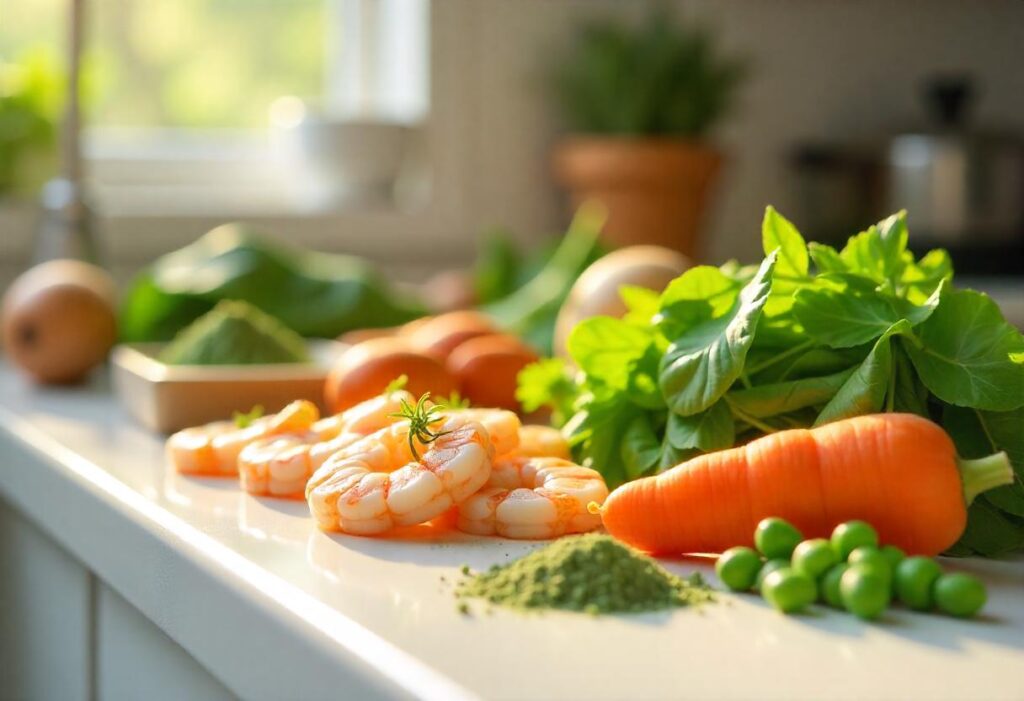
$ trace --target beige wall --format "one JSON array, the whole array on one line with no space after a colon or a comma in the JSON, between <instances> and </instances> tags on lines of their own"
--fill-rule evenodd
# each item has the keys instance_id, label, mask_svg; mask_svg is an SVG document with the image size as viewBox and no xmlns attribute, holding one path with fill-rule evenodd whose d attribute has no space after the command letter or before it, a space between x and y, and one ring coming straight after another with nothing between
<instances>
[{"instance_id":1,"label":"beige wall","mask_svg":"<svg viewBox=\"0 0 1024 701\"><path fill-rule=\"evenodd\" d=\"M1024 1L1007 0L677 0L685 16L701 16L720 28L723 44L751 56L755 70L743 94L739 110L717 135L731 157L709 228L711 259L758 254L760 220L765 204L772 203L784 211L795 209L792 180L785 168L786 155L795 142L808 139L871 138L922 119L917 88L923 78L938 70L965 70L976 75L984 91L977 117L1024 130ZM546 165L547 150L556 128L549 101L544 94L545 60L583 16L604 13L642 15L647 3L582 0L484 0L474 3L476 31L465 40L475 42L477 60L471 74L480 87L475 134L480 161L474 209L479 223L501 221L525 232L543 231L560 222L560 201L550 181Z\"/></svg>"},{"instance_id":2,"label":"beige wall","mask_svg":"<svg viewBox=\"0 0 1024 701\"><path fill-rule=\"evenodd\" d=\"M434 199L424 212L344 211L329 215L250 216L235 211L124 216L104 216L98 226L111 264L125 275L161 253L182 246L219 222L241 218L298 243L370 256L403 278L420 278L437 268L465 265L474 258L474 237L483 227L500 223L512 228L525 244L557 231L567 220L560 196L548 173L548 150L559 129L545 81L550 60L580 22L597 13L642 18L652 3L646 0L432 0L432 123L427 130L434 175ZM784 212L795 212L794 182L786 167L786 155L796 142L810 139L869 138L922 119L917 87L933 71L958 69L975 73L984 90L979 118L1024 130L1024 0L674 0L684 17L696 16L719 28L724 46L749 56L755 68L735 114L716 135L730 158L708 226L708 259L753 258L759 253L759 224L765 204L773 203ZM0 284L28 260L31 241L31 213L0 206Z\"/></svg>"}]
</instances>

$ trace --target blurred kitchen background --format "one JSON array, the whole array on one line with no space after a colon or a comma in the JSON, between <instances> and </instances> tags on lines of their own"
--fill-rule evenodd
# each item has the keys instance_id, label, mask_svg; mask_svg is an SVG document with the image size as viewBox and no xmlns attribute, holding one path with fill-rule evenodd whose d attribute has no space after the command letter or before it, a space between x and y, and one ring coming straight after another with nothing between
<instances>
[{"instance_id":1,"label":"blurred kitchen background","mask_svg":"<svg viewBox=\"0 0 1024 701\"><path fill-rule=\"evenodd\" d=\"M1024 4L1018 0L777 0L677 0L667 3L584 0L92 0L76 3L82 12L82 168L98 256L120 279L223 222L241 220L293 244L366 256L400 279L415 281L472 264L484 233L500 226L520 247L537 247L565 230L574 198L633 166L607 151L570 152L571 133L615 130L675 136L699 146L676 163L694 183L685 205L653 199L621 203L620 238L639 241L656 234L651 217L669 217L694 236L678 246L699 261L756 260L760 253L760 220L769 202L794 221L809 240L843 239L898 208L908 208L912 246L952 250L959 284L989 291L1015 323L1024 325L1024 70ZM57 173L72 0L0 0L0 286L4 287L39 251L41 187ZM694 71L699 115L666 99L665 84L651 79L647 97L636 87L659 71L684 81ZM669 54L678 40L697 58L636 57L629 49L660 43ZM684 41L658 27L689 33ZM49 202L63 196L50 185Z\"/></svg>"}]
</instances>

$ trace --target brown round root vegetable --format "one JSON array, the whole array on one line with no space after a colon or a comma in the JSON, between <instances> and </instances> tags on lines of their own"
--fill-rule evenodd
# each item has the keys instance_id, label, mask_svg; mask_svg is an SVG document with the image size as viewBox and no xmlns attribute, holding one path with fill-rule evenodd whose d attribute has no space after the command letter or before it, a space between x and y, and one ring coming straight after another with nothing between
<instances>
[{"instance_id":1,"label":"brown round root vegetable","mask_svg":"<svg viewBox=\"0 0 1024 701\"><path fill-rule=\"evenodd\" d=\"M475 406L519 410L520 406L515 397L518 373L527 365L538 360L538 355L517 338L502 333L470 339L460 344L448 358L447 367L459 383L463 395Z\"/></svg>"},{"instance_id":2,"label":"brown round root vegetable","mask_svg":"<svg viewBox=\"0 0 1024 701\"><path fill-rule=\"evenodd\" d=\"M105 359L117 336L115 312L116 292L114 282L106 272L96 266L76 260L54 260L35 266L16 279L4 296L2 312L4 345L11 360L37 381L47 383L67 383L79 380Z\"/></svg>"},{"instance_id":3,"label":"brown round root vegetable","mask_svg":"<svg viewBox=\"0 0 1024 701\"><path fill-rule=\"evenodd\" d=\"M408 379L405 389L417 397L428 391L435 397L448 396L458 388L456 381L440 361L430 356L415 351L406 340L397 337L371 339L353 346L344 352L328 375L325 386L325 403L332 412L339 412L382 393L389 384L401 375L406 375Z\"/></svg>"},{"instance_id":4,"label":"brown round root vegetable","mask_svg":"<svg viewBox=\"0 0 1024 701\"><path fill-rule=\"evenodd\" d=\"M627 309L621 298L619 291L623 285L642 287L660 292L674 279L691 267L690 261L677 251L657 246L644 245L627 247L611 252L588 267L573 286L559 313L556 324L554 348L556 354L565 355L567 339L573 328L583 320L598 315L620 317L626 313Z\"/></svg>"},{"instance_id":5,"label":"brown round root vegetable","mask_svg":"<svg viewBox=\"0 0 1024 701\"><path fill-rule=\"evenodd\" d=\"M463 310L439 315L423 321L408 331L407 337L415 349L443 360L449 356L451 352L464 342L470 339L497 333L497 330L489 318L477 311Z\"/></svg>"}]
</instances>

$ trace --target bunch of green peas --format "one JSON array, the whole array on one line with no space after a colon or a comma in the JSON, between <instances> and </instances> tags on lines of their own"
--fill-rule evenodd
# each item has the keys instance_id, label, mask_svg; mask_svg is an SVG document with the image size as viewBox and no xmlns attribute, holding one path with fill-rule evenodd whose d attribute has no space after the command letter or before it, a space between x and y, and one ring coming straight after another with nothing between
<instances>
[{"instance_id":1,"label":"bunch of green peas","mask_svg":"<svg viewBox=\"0 0 1024 701\"><path fill-rule=\"evenodd\" d=\"M799 530L782 518L766 518L759 523L753 536L757 550L746 547L734 547L721 554L715 569L723 584L733 591L759 590L764 599L775 608L786 613L800 611L817 600L847 611L863 619L873 619L882 614L894 597L913 610L924 611L934 609L958 617L969 617L978 613L988 599L985 587L976 577L962 573L944 573L934 558L907 555L893 545L879 546L878 534L872 526L862 521L848 521L837 526L829 539L819 538L804 540Z\"/></svg>"}]
</instances>

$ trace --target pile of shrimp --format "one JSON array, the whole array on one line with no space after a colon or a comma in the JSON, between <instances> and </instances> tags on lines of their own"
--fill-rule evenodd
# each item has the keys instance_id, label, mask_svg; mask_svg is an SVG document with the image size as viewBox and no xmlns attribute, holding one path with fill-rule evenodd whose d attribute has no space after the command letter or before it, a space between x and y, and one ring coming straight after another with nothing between
<instances>
[{"instance_id":1,"label":"pile of shrimp","mask_svg":"<svg viewBox=\"0 0 1024 701\"><path fill-rule=\"evenodd\" d=\"M314 404L295 401L276 414L255 420L243 428L226 421L183 430L167 439L168 460L182 473L209 476L238 476L242 489L253 495L306 500L313 518L320 529L359 535L382 535L398 527L422 524L451 512L458 529L467 533L526 539L544 539L598 529L601 518L587 511L589 502L603 503L609 492L599 472L571 463L568 443L560 432L550 427L523 425L516 414L507 410L476 408L452 409L416 400L409 393L399 389L364 402L336 415L321 418Z\"/></svg>"}]
</instances>

